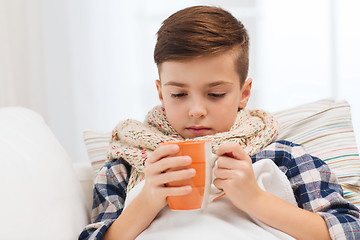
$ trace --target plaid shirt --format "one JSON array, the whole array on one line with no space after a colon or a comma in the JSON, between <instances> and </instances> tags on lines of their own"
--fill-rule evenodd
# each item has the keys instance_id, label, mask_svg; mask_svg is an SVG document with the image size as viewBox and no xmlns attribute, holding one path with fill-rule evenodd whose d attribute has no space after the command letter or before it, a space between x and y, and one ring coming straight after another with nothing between
<instances>
[{"instance_id":1,"label":"plaid shirt","mask_svg":"<svg viewBox=\"0 0 360 240\"><path fill-rule=\"evenodd\" d=\"M253 163L265 158L273 160L282 172L283 171L289 180L299 207L317 213L322 216L326 223L332 239L360 239L360 228L359 209L355 206L344 200L341 186L339 185L335 176L327 165L321 160L306 153L302 146L286 141L278 141L269 145L262 151L252 156ZM107 229L116 219L122 212L126 195L126 189L131 169L130 165L122 159L109 163L101 169L96 178L94 188L94 198L92 214L92 223L85 227L78 240L85 239L102 239Z\"/></svg>"}]
</instances>

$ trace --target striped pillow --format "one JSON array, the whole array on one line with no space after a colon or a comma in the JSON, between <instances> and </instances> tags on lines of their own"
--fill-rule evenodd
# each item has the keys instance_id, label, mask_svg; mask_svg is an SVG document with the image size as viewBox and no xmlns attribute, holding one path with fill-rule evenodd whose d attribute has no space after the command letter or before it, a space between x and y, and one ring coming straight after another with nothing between
<instances>
[{"instance_id":1,"label":"striped pillow","mask_svg":"<svg viewBox=\"0 0 360 240\"><path fill-rule=\"evenodd\" d=\"M309 153L325 161L334 172L338 178L340 183L344 190L344 197L354 204L360 207L360 161L356 145L352 124L349 104L345 101L335 102L332 100L326 99L296 107L279 112L274 113L280 123L280 128L278 140L285 139L295 143L302 144ZM83 134L84 140L92 166L96 174L103 165L104 165L111 137L111 132L103 132L87 130Z\"/></svg>"},{"instance_id":2,"label":"striped pillow","mask_svg":"<svg viewBox=\"0 0 360 240\"><path fill-rule=\"evenodd\" d=\"M88 154L92 167L96 174L104 165L105 164L107 152L109 148L109 144L111 139L111 132L104 132L89 130L87 130L83 132L83 134L84 142L87 149Z\"/></svg>"},{"instance_id":3,"label":"striped pillow","mask_svg":"<svg viewBox=\"0 0 360 240\"><path fill-rule=\"evenodd\" d=\"M336 175L344 191L344 197L354 204L360 207L360 161L353 129L349 103L345 101L334 102L333 100L325 99L273 114L278 118L280 129L278 139L285 139L304 146L308 153L325 161Z\"/></svg>"}]
</instances>

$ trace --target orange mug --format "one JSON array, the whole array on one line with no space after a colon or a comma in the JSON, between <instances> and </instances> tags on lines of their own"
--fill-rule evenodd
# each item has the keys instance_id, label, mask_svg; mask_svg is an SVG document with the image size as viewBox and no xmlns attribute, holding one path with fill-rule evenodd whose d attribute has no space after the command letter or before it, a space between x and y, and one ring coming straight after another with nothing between
<instances>
[{"instance_id":1,"label":"orange mug","mask_svg":"<svg viewBox=\"0 0 360 240\"><path fill-rule=\"evenodd\" d=\"M189 168L193 168L197 171L193 178L189 179L171 182L166 184L168 186L172 186L172 187L188 185L192 186L192 190L189 194L180 196L168 196L167 199L170 209L175 210L185 210L202 209L206 207L208 203L224 194L223 191L217 188L212 184L213 180L213 169L218 156L212 153L211 148L211 143L208 141L183 141L179 142L168 142L160 144L177 144L180 149L176 156L191 156L192 162ZM181 170L179 169L169 169L172 170Z\"/></svg>"}]
</instances>

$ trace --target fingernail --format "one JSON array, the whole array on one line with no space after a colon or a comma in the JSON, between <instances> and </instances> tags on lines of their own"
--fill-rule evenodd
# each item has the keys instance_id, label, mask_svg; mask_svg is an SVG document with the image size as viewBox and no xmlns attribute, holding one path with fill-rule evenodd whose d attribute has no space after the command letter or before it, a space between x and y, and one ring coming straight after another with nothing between
<instances>
[{"instance_id":1,"label":"fingernail","mask_svg":"<svg viewBox=\"0 0 360 240\"><path fill-rule=\"evenodd\" d=\"M184 159L186 163L191 163L192 160L190 156L184 156Z\"/></svg>"}]
</instances>

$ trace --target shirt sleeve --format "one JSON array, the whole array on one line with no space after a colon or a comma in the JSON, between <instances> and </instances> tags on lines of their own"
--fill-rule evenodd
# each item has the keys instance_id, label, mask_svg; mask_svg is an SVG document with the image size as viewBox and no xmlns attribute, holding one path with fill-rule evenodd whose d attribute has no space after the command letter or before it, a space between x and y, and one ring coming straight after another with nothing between
<instances>
[{"instance_id":1,"label":"shirt sleeve","mask_svg":"<svg viewBox=\"0 0 360 240\"><path fill-rule=\"evenodd\" d=\"M319 214L325 221L332 239L360 239L360 230L359 209L354 205L344 199L342 189L338 182L336 177L327 164L321 160L306 153L305 149L300 145L285 141L274 142L270 147L253 158L253 162L262 158L272 158L276 164L286 175L290 182L299 207Z\"/></svg>"},{"instance_id":2,"label":"shirt sleeve","mask_svg":"<svg viewBox=\"0 0 360 240\"><path fill-rule=\"evenodd\" d=\"M91 224L87 225L78 238L80 240L98 240L102 239L106 231L122 212L126 196L126 189L130 175L131 167L124 159L119 159L110 162L103 167L98 173L94 181L93 202L91 217Z\"/></svg>"}]
</instances>

